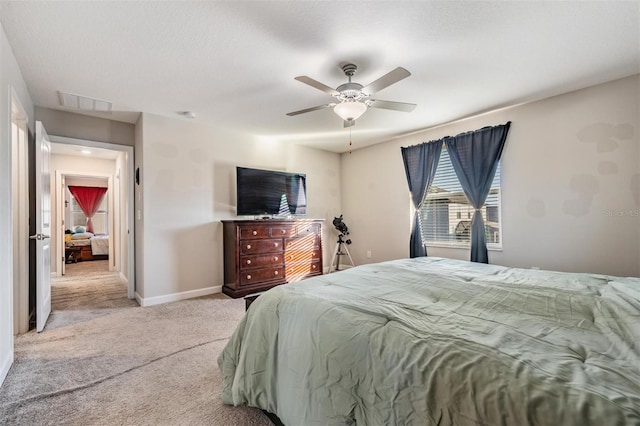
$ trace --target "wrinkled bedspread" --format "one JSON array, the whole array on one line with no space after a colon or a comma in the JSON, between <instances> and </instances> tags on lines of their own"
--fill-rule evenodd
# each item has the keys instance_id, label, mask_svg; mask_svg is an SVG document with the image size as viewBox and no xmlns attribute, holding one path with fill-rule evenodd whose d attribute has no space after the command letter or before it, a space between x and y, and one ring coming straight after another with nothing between
<instances>
[{"instance_id":1,"label":"wrinkled bedspread","mask_svg":"<svg viewBox=\"0 0 640 426\"><path fill-rule=\"evenodd\" d=\"M277 414L285 425L543 425L640 425L640 279L587 274L573 274L511 268L429 257L367 265L271 289L254 302L217 361L224 377L223 400L226 404L255 406Z\"/></svg>"},{"instance_id":2,"label":"wrinkled bedspread","mask_svg":"<svg viewBox=\"0 0 640 426\"><path fill-rule=\"evenodd\" d=\"M92 255L109 255L109 235L96 235L90 239L91 243L92 251Z\"/></svg>"}]
</instances>

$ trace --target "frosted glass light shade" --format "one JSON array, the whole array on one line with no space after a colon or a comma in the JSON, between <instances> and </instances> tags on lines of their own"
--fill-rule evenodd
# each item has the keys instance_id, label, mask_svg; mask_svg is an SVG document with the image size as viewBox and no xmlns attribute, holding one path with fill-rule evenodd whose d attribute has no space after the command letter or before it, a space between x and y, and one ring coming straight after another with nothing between
<instances>
[{"instance_id":1,"label":"frosted glass light shade","mask_svg":"<svg viewBox=\"0 0 640 426\"><path fill-rule=\"evenodd\" d=\"M344 120L347 121L356 120L366 111L367 107L364 103L356 101L345 101L334 106L334 112Z\"/></svg>"}]
</instances>

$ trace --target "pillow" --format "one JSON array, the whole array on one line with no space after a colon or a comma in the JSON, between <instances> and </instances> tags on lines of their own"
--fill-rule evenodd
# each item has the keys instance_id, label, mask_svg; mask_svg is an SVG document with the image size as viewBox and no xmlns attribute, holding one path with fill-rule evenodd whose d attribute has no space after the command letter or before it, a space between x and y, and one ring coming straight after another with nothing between
<instances>
[{"instance_id":1,"label":"pillow","mask_svg":"<svg viewBox=\"0 0 640 426\"><path fill-rule=\"evenodd\" d=\"M70 242L72 239L72 234L68 233L70 234L65 234L65 242Z\"/></svg>"},{"instance_id":2,"label":"pillow","mask_svg":"<svg viewBox=\"0 0 640 426\"><path fill-rule=\"evenodd\" d=\"M86 231L86 227L82 226L76 226L73 231L74 234L79 233L84 233Z\"/></svg>"},{"instance_id":3,"label":"pillow","mask_svg":"<svg viewBox=\"0 0 640 426\"><path fill-rule=\"evenodd\" d=\"M76 233L71 236L71 239L74 240L90 239L91 238L95 235L94 234L89 232L85 232L81 233Z\"/></svg>"}]
</instances>

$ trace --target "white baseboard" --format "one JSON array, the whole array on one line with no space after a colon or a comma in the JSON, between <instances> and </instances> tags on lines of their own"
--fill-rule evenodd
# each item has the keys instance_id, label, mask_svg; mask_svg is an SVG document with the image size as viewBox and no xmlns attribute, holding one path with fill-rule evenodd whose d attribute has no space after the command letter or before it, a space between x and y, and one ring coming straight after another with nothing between
<instances>
[{"instance_id":1,"label":"white baseboard","mask_svg":"<svg viewBox=\"0 0 640 426\"><path fill-rule=\"evenodd\" d=\"M324 274L327 274L332 273L337 271L334 270L335 265L332 265L327 268L324 268ZM338 271L337 272L339 272L343 270L349 269L355 266L351 265L347 265L349 264L345 265L340 265L340 270Z\"/></svg>"},{"instance_id":2,"label":"white baseboard","mask_svg":"<svg viewBox=\"0 0 640 426\"><path fill-rule=\"evenodd\" d=\"M0 386L1 386L5 379L14 360L14 356L13 349L7 355L0 365Z\"/></svg>"},{"instance_id":3,"label":"white baseboard","mask_svg":"<svg viewBox=\"0 0 640 426\"><path fill-rule=\"evenodd\" d=\"M126 284L128 284L128 280L121 271L119 275L119 276L122 281Z\"/></svg>"},{"instance_id":4,"label":"white baseboard","mask_svg":"<svg viewBox=\"0 0 640 426\"><path fill-rule=\"evenodd\" d=\"M201 289L169 294L165 295L146 298L142 298L136 291L135 297L140 306L145 307L192 298L204 296L219 293L221 294L222 286L214 286Z\"/></svg>"}]
</instances>

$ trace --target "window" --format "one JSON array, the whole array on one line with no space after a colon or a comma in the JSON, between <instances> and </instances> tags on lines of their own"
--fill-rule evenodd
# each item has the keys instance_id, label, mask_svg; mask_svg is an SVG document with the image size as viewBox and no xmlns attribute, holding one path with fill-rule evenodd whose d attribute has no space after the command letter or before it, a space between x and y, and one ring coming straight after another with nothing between
<instances>
[{"instance_id":1,"label":"window","mask_svg":"<svg viewBox=\"0 0 640 426\"><path fill-rule=\"evenodd\" d=\"M473 215L475 209L469 204L455 173L447 150L443 147L436 174L420 211L421 232L424 243L428 245L441 245L470 247L471 223ZM485 225L485 234L488 248L501 248L500 199L500 164L499 164L488 196L485 205L481 210Z\"/></svg>"},{"instance_id":2,"label":"window","mask_svg":"<svg viewBox=\"0 0 640 426\"><path fill-rule=\"evenodd\" d=\"M100 205L92 220L95 234L108 234L107 196L105 196ZM75 198L71 194L71 229L73 229L77 226L86 226L87 218L78 204Z\"/></svg>"}]
</instances>

